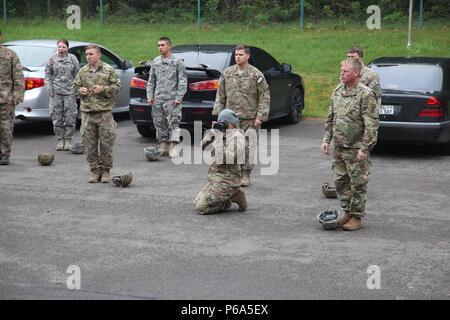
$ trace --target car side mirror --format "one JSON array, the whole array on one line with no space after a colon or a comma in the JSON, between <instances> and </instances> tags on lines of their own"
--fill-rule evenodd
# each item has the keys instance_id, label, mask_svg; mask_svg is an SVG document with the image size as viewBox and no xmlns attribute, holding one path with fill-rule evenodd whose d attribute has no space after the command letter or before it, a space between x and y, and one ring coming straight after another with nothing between
<instances>
[{"instance_id":1,"label":"car side mirror","mask_svg":"<svg viewBox=\"0 0 450 320\"><path fill-rule=\"evenodd\" d=\"M124 68L127 69L132 68L132 62L129 60L125 60L123 66L124 64Z\"/></svg>"},{"instance_id":2,"label":"car side mirror","mask_svg":"<svg viewBox=\"0 0 450 320\"><path fill-rule=\"evenodd\" d=\"M286 63L282 63L282 71L286 73L288 73L292 71L292 67L291 65Z\"/></svg>"}]
</instances>

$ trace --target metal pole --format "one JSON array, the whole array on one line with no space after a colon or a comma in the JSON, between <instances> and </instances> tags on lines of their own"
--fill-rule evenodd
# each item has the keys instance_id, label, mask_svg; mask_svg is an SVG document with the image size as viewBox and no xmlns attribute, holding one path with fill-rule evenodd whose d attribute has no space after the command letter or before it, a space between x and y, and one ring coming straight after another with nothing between
<instances>
[{"instance_id":1,"label":"metal pole","mask_svg":"<svg viewBox=\"0 0 450 320\"><path fill-rule=\"evenodd\" d=\"M201 5L200 0L198 0L197 3L197 30L201 29L200 28L200 19L201 9Z\"/></svg>"},{"instance_id":2,"label":"metal pole","mask_svg":"<svg viewBox=\"0 0 450 320\"><path fill-rule=\"evenodd\" d=\"M4 19L4 23L6 23L7 19L7 0L3 0L3 7Z\"/></svg>"},{"instance_id":3,"label":"metal pole","mask_svg":"<svg viewBox=\"0 0 450 320\"><path fill-rule=\"evenodd\" d=\"M413 4L413 0L410 0L409 9L409 18L408 35L408 42L407 47L408 49L411 48L411 38L412 20L412 16Z\"/></svg>"},{"instance_id":4,"label":"metal pole","mask_svg":"<svg viewBox=\"0 0 450 320\"><path fill-rule=\"evenodd\" d=\"M100 8L100 24L103 25L103 20L104 22L103 17L103 0L100 0L99 6Z\"/></svg>"},{"instance_id":5,"label":"metal pole","mask_svg":"<svg viewBox=\"0 0 450 320\"><path fill-rule=\"evenodd\" d=\"M304 28L304 0L301 0L300 3L300 26L303 31Z\"/></svg>"},{"instance_id":6,"label":"metal pole","mask_svg":"<svg viewBox=\"0 0 450 320\"><path fill-rule=\"evenodd\" d=\"M423 0L420 0L419 15L419 28L422 29L423 29L423 11L424 9L423 4Z\"/></svg>"}]
</instances>

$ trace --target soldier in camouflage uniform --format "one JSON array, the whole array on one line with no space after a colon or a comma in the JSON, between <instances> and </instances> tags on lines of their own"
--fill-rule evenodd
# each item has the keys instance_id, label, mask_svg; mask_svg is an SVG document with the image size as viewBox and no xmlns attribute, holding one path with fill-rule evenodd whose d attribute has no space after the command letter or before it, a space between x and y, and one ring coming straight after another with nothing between
<instances>
[{"instance_id":1,"label":"soldier in camouflage uniform","mask_svg":"<svg viewBox=\"0 0 450 320\"><path fill-rule=\"evenodd\" d=\"M167 37L161 37L158 41L158 47L160 55L153 60L150 71L147 89L147 95L148 103L152 108L152 117L156 132L157 139L160 144L160 155L164 156L177 157L176 145L180 142L180 132L179 125L182 115L182 100L187 90L187 78L185 65L182 59L171 53L171 40Z\"/></svg>"},{"instance_id":2,"label":"soldier in camouflage uniform","mask_svg":"<svg viewBox=\"0 0 450 320\"><path fill-rule=\"evenodd\" d=\"M58 142L55 150L59 151L65 150L70 152L72 145L72 138L75 132L77 115L77 106L75 92L73 86L73 82L79 70L79 63L75 55L68 53L69 43L65 38L57 41L58 52L51 57L48 62L45 69L45 84L50 96L50 102L49 107L54 129L55 136Z\"/></svg>"},{"instance_id":3,"label":"soldier in camouflage uniform","mask_svg":"<svg viewBox=\"0 0 450 320\"><path fill-rule=\"evenodd\" d=\"M15 52L5 47L1 44L2 40L2 33L0 29L0 165L8 165L10 156L13 133L15 114L15 106L23 101L24 97L24 77L19 59Z\"/></svg>"},{"instance_id":4,"label":"soldier in camouflage uniform","mask_svg":"<svg viewBox=\"0 0 450 320\"><path fill-rule=\"evenodd\" d=\"M212 141L214 156L214 161L208 171L207 182L199 193L194 201L196 210L201 214L210 214L227 210L233 203L238 203L240 212L246 210L247 206L245 195L241 187L241 164L244 160L245 154L245 137L238 128L239 121L236 113L229 109L225 109L219 114L218 121L225 121L228 129L224 132L220 131L216 129L208 131L201 143L203 151Z\"/></svg>"},{"instance_id":5,"label":"soldier in camouflage uniform","mask_svg":"<svg viewBox=\"0 0 450 320\"><path fill-rule=\"evenodd\" d=\"M76 93L80 98L81 104L80 109L82 113L82 122L80 130L82 141L85 147L91 174L88 181L92 183L100 182L107 183L111 181L110 170L113 164L112 151L116 136L116 130L117 124L114 119L112 113L112 109L115 105L115 96L119 92L121 85L119 78L113 67L105 63L100 60L101 55L99 46L94 45L88 45L85 53L88 64L81 68L74 81L74 85Z\"/></svg>"},{"instance_id":6,"label":"soldier in camouflage uniform","mask_svg":"<svg viewBox=\"0 0 450 320\"><path fill-rule=\"evenodd\" d=\"M240 127L250 139L246 143L246 163L242 165L242 178L241 185L245 187L250 184L250 175L253 168L253 164L251 160L254 156L256 145L249 142L256 142L259 136L259 131L262 123L268 120L270 108L270 96L269 87L263 73L253 66L249 64L250 52L250 48L244 45L240 45L235 48L235 55L236 65L231 66L224 70L219 81L219 86L212 114L217 115L225 108L231 107L237 113L240 123ZM252 134L257 136L253 139Z\"/></svg>"},{"instance_id":7,"label":"soldier in camouflage uniform","mask_svg":"<svg viewBox=\"0 0 450 320\"><path fill-rule=\"evenodd\" d=\"M347 54L347 58L351 58L358 59L361 63L363 67L362 68L360 77L359 82L365 85L374 91L379 104L381 104L381 98L382 92L379 75L374 71L364 65L363 61L363 57L364 53L363 49L359 47L353 47L348 49Z\"/></svg>"},{"instance_id":8,"label":"soldier in camouflage uniform","mask_svg":"<svg viewBox=\"0 0 450 320\"><path fill-rule=\"evenodd\" d=\"M374 91L358 81L362 66L358 59L347 59L342 63L341 72L341 82L336 88L331 96L328 114L325 124L325 132L322 145L322 153L329 154L329 145L332 139L334 144L333 167L336 190L344 213L339 222L343 229L353 231L362 227L361 219L365 214L366 196L371 164L370 157L370 152L376 144L379 124L378 103Z\"/></svg>"}]
</instances>

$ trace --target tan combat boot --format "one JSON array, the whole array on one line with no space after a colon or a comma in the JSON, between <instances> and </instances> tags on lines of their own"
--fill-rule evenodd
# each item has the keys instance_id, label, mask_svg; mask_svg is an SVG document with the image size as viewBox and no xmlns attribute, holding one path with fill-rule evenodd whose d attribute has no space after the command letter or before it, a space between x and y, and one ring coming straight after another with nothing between
<instances>
[{"instance_id":1,"label":"tan combat boot","mask_svg":"<svg viewBox=\"0 0 450 320\"><path fill-rule=\"evenodd\" d=\"M160 156L169 156L169 144L166 142L160 142L160 149L159 147L160 152Z\"/></svg>"},{"instance_id":2,"label":"tan combat boot","mask_svg":"<svg viewBox=\"0 0 450 320\"><path fill-rule=\"evenodd\" d=\"M91 173L88 179L88 182L91 183L96 183L100 181L101 175L96 173Z\"/></svg>"},{"instance_id":3,"label":"tan combat boot","mask_svg":"<svg viewBox=\"0 0 450 320\"><path fill-rule=\"evenodd\" d=\"M355 231L361 228L362 228L362 226L361 217L351 216L351 217L347 223L342 226L343 229L349 231Z\"/></svg>"},{"instance_id":4,"label":"tan combat boot","mask_svg":"<svg viewBox=\"0 0 450 320\"><path fill-rule=\"evenodd\" d=\"M101 182L103 183L107 183L111 182L111 178L110 171L108 170L104 170L101 176Z\"/></svg>"},{"instance_id":5,"label":"tan combat boot","mask_svg":"<svg viewBox=\"0 0 450 320\"><path fill-rule=\"evenodd\" d=\"M64 141L65 143L64 139L57 139L57 142L56 151L63 151L64 149Z\"/></svg>"},{"instance_id":6,"label":"tan combat boot","mask_svg":"<svg viewBox=\"0 0 450 320\"><path fill-rule=\"evenodd\" d=\"M239 211L245 211L247 208L247 203L245 194L241 187L231 198L230 197L231 202L237 203L239 206Z\"/></svg>"},{"instance_id":7,"label":"tan combat boot","mask_svg":"<svg viewBox=\"0 0 450 320\"><path fill-rule=\"evenodd\" d=\"M66 138L64 142L64 151L71 151L72 147L72 139L70 138Z\"/></svg>"},{"instance_id":8,"label":"tan combat boot","mask_svg":"<svg viewBox=\"0 0 450 320\"><path fill-rule=\"evenodd\" d=\"M342 226L344 225L350 220L351 216L347 210L342 210L343 214L340 215L338 219L338 226Z\"/></svg>"},{"instance_id":9,"label":"tan combat boot","mask_svg":"<svg viewBox=\"0 0 450 320\"><path fill-rule=\"evenodd\" d=\"M241 185L242 187L246 187L250 185L250 174L248 173L244 173L241 180Z\"/></svg>"},{"instance_id":10,"label":"tan combat boot","mask_svg":"<svg viewBox=\"0 0 450 320\"><path fill-rule=\"evenodd\" d=\"M170 143L169 156L170 158L174 158L178 157L178 154L177 143L173 142Z\"/></svg>"}]
</instances>

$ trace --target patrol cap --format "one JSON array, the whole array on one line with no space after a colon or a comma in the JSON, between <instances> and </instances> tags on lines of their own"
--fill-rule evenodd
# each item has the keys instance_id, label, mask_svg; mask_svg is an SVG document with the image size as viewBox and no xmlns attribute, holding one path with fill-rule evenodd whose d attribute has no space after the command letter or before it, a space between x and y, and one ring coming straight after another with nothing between
<instances>
[{"instance_id":1,"label":"patrol cap","mask_svg":"<svg viewBox=\"0 0 450 320\"><path fill-rule=\"evenodd\" d=\"M224 120L232 124L236 127L238 127L239 123L239 120L237 115L233 110L229 109L225 109L221 111L218 116L218 121L224 121Z\"/></svg>"}]
</instances>

